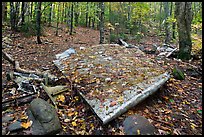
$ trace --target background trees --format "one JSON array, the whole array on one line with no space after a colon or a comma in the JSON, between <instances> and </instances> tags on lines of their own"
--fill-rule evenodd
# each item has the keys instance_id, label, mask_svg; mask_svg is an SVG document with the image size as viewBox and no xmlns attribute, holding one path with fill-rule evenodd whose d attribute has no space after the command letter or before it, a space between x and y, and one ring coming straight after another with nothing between
<instances>
[{"instance_id":1,"label":"background trees","mask_svg":"<svg viewBox=\"0 0 204 137\"><path fill-rule=\"evenodd\" d=\"M184 6L181 4L173 2L103 2L105 3L97 2L45 2L41 3L41 8L39 12L39 2L2 2L2 22L9 24L12 30L26 32L26 34L35 35L38 37L43 33L43 26L56 27L56 35L58 35L58 29L61 24L67 24L67 33L72 35L76 27L81 26L100 30L101 38L99 42L101 43L105 42L115 43L119 37L125 40L136 40L138 43L144 36L156 36L162 39L164 43L174 43L179 40L180 46L184 38L180 32L184 32L185 39L190 38L192 35L197 37L202 35L202 2L192 2L192 4ZM188 8L185 12L183 8L184 7ZM188 21L186 25L184 25L184 21ZM190 17L186 17L187 13ZM191 43L189 39L187 43ZM179 49L183 49L182 45ZM188 54L191 52L188 49ZM108 36L104 34L109 33Z\"/></svg>"}]
</instances>

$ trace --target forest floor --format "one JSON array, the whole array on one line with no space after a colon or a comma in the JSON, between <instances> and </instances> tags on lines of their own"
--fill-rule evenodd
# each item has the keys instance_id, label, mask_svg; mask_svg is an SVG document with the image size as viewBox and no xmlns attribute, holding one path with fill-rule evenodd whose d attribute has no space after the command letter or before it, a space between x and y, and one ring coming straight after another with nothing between
<instances>
[{"instance_id":1,"label":"forest floor","mask_svg":"<svg viewBox=\"0 0 204 137\"><path fill-rule=\"evenodd\" d=\"M149 120L154 126L158 130L157 134L186 135L202 135L202 75L198 74L194 75L189 71L192 70L192 65L202 70L202 59L197 60L193 60L190 62L183 62L170 58L166 60L160 60L161 66L168 70L172 70L175 66L179 66L185 73L185 80L177 80L172 77L166 83L163 88L140 103L106 125L102 125L94 114L86 104L75 94L74 95L73 101L67 101L74 103L69 108L61 106L62 109L57 110L64 132L59 134L83 134L94 135L98 134L109 135L113 135L124 134L122 122L128 115L138 114L143 116ZM55 37L55 28L47 27L45 29L45 34L41 37L43 44L36 44L36 37L24 37L22 33L15 33L16 38L12 38L13 42L13 46L9 48L4 49L5 52L9 54L20 63L20 67L29 70L35 70L37 69L41 71L45 68L51 70L51 73L62 77L62 73L59 72L52 62L55 58L55 55L64 51L71 47L90 46L99 44L99 31L88 28L79 27L75 28L75 33L71 35L59 29L59 35ZM6 73L13 70L13 66L9 62L2 58L2 93L7 92L11 89L12 82L6 80ZM22 112L27 108L28 104L24 104L24 105L12 107L2 111L2 116L9 112L11 113L15 120L18 120ZM162 44L161 40L155 36L146 36L139 44L135 41L127 41L127 42L135 45L140 44L148 45L155 44ZM64 118L65 113L75 118L75 123ZM29 129L15 133L6 133L9 134L29 134ZM156 54L147 54L148 57L152 58L156 58ZM5 30L2 35L7 36L11 33ZM2 131L9 125L4 123L2 126ZM71 108L75 113L68 112L65 110L70 110ZM41 98L48 99L45 95ZM61 28L66 28L62 24ZM68 94L64 93L65 98ZM15 114L11 112L15 110Z\"/></svg>"}]
</instances>

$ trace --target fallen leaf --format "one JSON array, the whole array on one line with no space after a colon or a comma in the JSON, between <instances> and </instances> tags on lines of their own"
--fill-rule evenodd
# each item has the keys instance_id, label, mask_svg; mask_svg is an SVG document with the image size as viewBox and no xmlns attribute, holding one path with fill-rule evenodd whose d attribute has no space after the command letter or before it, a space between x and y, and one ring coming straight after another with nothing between
<instances>
[{"instance_id":1,"label":"fallen leaf","mask_svg":"<svg viewBox=\"0 0 204 137\"><path fill-rule=\"evenodd\" d=\"M202 110L198 110L196 111L200 114L202 114Z\"/></svg>"},{"instance_id":2,"label":"fallen leaf","mask_svg":"<svg viewBox=\"0 0 204 137\"><path fill-rule=\"evenodd\" d=\"M140 130L138 128L137 133L139 136L140 134Z\"/></svg>"},{"instance_id":3,"label":"fallen leaf","mask_svg":"<svg viewBox=\"0 0 204 137\"><path fill-rule=\"evenodd\" d=\"M64 119L64 123L65 121L66 123L71 121L69 120L71 119Z\"/></svg>"},{"instance_id":4,"label":"fallen leaf","mask_svg":"<svg viewBox=\"0 0 204 137\"><path fill-rule=\"evenodd\" d=\"M112 107L116 105L118 103L116 101L113 101L110 103L110 107Z\"/></svg>"},{"instance_id":5,"label":"fallen leaf","mask_svg":"<svg viewBox=\"0 0 204 137\"><path fill-rule=\"evenodd\" d=\"M73 126L77 126L76 122L74 120L72 123Z\"/></svg>"},{"instance_id":6,"label":"fallen leaf","mask_svg":"<svg viewBox=\"0 0 204 137\"><path fill-rule=\"evenodd\" d=\"M31 121L27 121L29 122L23 122L21 123L21 127L25 128L25 129L29 128L32 124L34 122Z\"/></svg>"},{"instance_id":7,"label":"fallen leaf","mask_svg":"<svg viewBox=\"0 0 204 137\"><path fill-rule=\"evenodd\" d=\"M65 96L63 95L58 95L57 100L62 101L60 102L65 102Z\"/></svg>"},{"instance_id":8,"label":"fallen leaf","mask_svg":"<svg viewBox=\"0 0 204 137\"><path fill-rule=\"evenodd\" d=\"M68 115L70 117L76 113L74 112L69 112Z\"/></svg>"}]
</instances>

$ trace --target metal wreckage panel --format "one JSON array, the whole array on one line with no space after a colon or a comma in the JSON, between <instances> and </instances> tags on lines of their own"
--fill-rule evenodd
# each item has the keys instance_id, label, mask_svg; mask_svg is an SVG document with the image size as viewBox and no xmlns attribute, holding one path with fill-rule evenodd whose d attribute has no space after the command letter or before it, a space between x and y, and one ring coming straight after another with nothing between
<instances>
[{"instance_id":1,"label":"metal wreckage panel","mask_svg":"<svg viewBox=\"0 0 204 137\"><path fill-rule=\"evenodd\" d=\"M145 53L143 53L140 49L136 48L127 48L123 46L116 44L102 44L88 47L79 47L75 49L71 48L62 53L56 55L57 59L53 61L54 63L67 78L72 81L72 84L76 87L80 94L89 105L98 117L99 117L103 124L105 124L112 120L140 102L156 91L169 79L170 75L152 59L146 57Z\"/></svg>"}]
</instances>

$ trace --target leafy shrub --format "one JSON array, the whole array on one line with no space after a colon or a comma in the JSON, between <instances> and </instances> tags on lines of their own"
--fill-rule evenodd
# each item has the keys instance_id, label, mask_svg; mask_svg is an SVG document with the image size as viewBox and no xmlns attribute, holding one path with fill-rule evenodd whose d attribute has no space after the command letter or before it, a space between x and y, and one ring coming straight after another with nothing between
<instances>
[{"instance_id":1,"label":"leafy shrub","mask_svg":"<svg viewBox=\"0 0 204 137\"><path fill-rule=\"evenodd\" d=\"M123 39L125 41L129 40L128 39L128 35L124 33L120 33L119 36L119 38Z\"/></svg>"},{"instance_id":2,"label":"leafy shrub","mask_svg":"<svg viewBox=\"0 0 204 137\"><path fill-rule=\"evenodd\" d=\"M110 34L110 43L114 43L117 42L118 37L117 36L116 34Z\"/></svg>"},{"instance_id":3,"label":"leafy shrub","mask_svg":"<svg viewBox=\"0 0 204 137\"><path fill-rule=\"evenodd\" d=\"M25 36L29 37L30 36L35 36L37 32L37 29L36 22L30 21L32 22L25 22L24 25L23 25L19 28L21 33L22 32L23 32ZM41 24L41 36L43 33L44 29Z\"/></svg>"}]
</instances>

